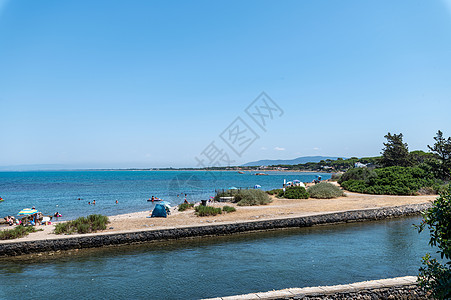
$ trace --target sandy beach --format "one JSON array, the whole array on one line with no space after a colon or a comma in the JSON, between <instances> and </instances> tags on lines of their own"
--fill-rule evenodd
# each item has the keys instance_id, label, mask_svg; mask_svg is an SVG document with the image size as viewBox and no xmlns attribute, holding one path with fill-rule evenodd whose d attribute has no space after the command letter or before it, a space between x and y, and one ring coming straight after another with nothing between
<instances>
[{"instance_id":1,"label":"sandy beach","mask_svg":"<svg viewBox=\"0 0 451 300\"><path fill-rule=\"evenodd\" d=\"M298 217L335 212L365 209L399 206L401 205L427 203L434 200L437 196L433 195L419 196L402 196L370 195L345 192L346 196L333 199L279 199L273 196L270 204L262 206L239 206L229 203L209 203L208 205L219 207L226 205L235 207L237 211L230 213L224 213L220 215L205 217L196 217L193 208L180 213L175 206L171 210L171 214L166 218L150 218L151 211L144 211L111 216L109 218L110 222L106 230L93 234L103 234L123 232L181 227L200 226L205 225L254 221ZM18 241L28 241L46 239L63 238L70 237L66 235L57 235L53 233L54 225L45 226L41 225L36 227L43 230L39 231L19 239L0 241L0 243L6 243ZM4 227L1 229L7 229L12 227Z\"/></svg>"}]
</instances>

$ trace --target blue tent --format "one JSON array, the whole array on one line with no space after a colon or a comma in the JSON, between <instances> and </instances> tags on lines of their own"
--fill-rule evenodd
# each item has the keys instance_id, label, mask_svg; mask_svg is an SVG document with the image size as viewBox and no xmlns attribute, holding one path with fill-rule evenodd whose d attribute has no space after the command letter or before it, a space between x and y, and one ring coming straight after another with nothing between
<instances>
[{"instance_id":1,"label":"blue tent","mask_svg":"<svg viewBox=\"0 0 451 300\"><path fill-rule=\"evenodd\" d=\"M154 209L153 209L151 217L167 217L167 214L165 206L160 204L156 204Z\"/></svg>"}]
</instances>

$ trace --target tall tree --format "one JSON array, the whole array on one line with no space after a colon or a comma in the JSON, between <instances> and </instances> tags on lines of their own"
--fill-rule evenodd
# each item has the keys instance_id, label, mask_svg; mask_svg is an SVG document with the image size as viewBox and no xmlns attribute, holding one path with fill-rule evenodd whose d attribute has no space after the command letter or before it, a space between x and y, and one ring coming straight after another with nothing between
<instances>
[{"instance_id":1,"label":"tall tree","mask_svg":"<svg viewBox=\"0 0 451 300\"><path fill-rule=\"evenodd\" d=\"M438 176L443 179L451 179L451 137L447 138L443 137L443 133L439 130L437 133L436 137L434 137L435 143L433 146L428 145L428 147L438 161L437 163L431 166L436 170Z\"/></svg>"},{"instance_id":2,"label":"tall tree","mask_svg":"<svg viewBox=\"0 0 451 300\"><path fill-rule=\"evenodd\" d=\"M406 167L411 165L411 162L409 154L408 147L407 143L403 143L403 133L397 134L393 134L393 136L390 132L384 136L387 140L381 153L382 157L380 162L383 167L396 166L402 166Z\"/></svg>"}]
</instances>

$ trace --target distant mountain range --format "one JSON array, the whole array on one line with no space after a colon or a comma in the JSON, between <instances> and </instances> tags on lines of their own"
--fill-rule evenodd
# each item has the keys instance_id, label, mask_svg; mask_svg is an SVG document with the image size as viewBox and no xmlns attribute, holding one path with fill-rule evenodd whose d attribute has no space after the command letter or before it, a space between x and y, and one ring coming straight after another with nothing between
<instances>
[{"instance_id":1,"label":"distant mountain range","mask_svg":"<svg viewBox=\"0 0 451 300\"><path fill-rule=\"evenodd\" d=\"M340 157L319 156L305 156L289 160L261 160L247 163L242 165L243 166L259 166L280 165L290 165L303 164L309 162L320 162L321 160L332 159L330 160L335 160Z\"/></svg>"}]
</instances>

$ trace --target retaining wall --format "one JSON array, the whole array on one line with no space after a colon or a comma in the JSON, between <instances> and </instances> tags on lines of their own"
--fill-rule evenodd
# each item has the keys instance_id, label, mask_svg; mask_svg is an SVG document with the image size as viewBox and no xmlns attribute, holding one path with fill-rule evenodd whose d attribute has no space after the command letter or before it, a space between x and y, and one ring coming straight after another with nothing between
<instances>
[{"instance_id":1,"label":"retaining wall","mask_svg":"<svg viewBox=\"0 0 451 300\"><path fill-rule=\"evenodd\" d=\"M311 300L356 299L401 299L405 300L410 299L430 299L425 291L416 284L416 277L412 276L401 277L377 280L360 282L344 285L326 286L299 288L293 288L281 290L224 297L220 298L213 298L208 300L233 300L256 299L266 299L264 300L275 299L287 300L296 299Z\"/></svg>"},{"instance_id":2,"label":"retaining wall","mask_svg":"<svg viewBox=\"0 0 451 300\"><path fill-rule=\"evenodd\" d=\"M375 220L418 214L428 208L432 204L426 203L424 204L408 205L393 207L373 209L340 212L301 217L233 223L177 228L120 233L102 234L92 234L84 236L79 236L55 239L4 243L0 243L0 257L13 256L43 252L47 252L108 246L139 243L162 240L166 240L206 236L212 236L232 234L236 233L299 227L307 227L316 225Z\"/></svg>"}]
</instances>

